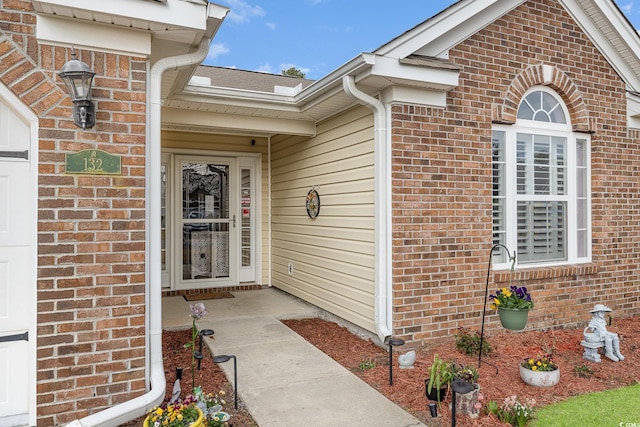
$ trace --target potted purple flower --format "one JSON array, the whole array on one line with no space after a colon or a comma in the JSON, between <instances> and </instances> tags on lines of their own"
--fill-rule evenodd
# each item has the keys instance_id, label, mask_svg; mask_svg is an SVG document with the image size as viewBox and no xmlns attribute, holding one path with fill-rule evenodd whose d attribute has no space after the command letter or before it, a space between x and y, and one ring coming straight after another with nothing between
<instances>
[{"instance_id":1,"label":"potted purple flower","mask_svg":"<svg viewBox=\"0 0 640 427\"><path fill-rule=\"evenodd\" d=\"M533 308L534 304L530 294L525 286L519 287L512 285L509 288L505 287L498 290L494 295L490 295L491 309L497 309L502 326L511 330L522 330L526 325L528 318L528 311Z\"/></svg>"}]
</instances>

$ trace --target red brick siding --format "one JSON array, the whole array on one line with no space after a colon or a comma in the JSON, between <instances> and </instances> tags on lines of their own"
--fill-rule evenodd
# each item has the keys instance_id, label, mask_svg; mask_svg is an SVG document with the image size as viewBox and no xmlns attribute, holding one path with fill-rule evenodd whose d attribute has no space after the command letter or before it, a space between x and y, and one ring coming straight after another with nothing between
<instances>
[{"instance_id":1,"label":"red brick siding","mask_svg":"<svg viewBox=\"0 0 640 427\"><path fill-rule=\"evenodd\" d=\"M540 71L542 63L554 67L553 79L548 84L560 94L571 110L572 123L577 131L591 131L593 264L542 269L517 272L518 279L533 292L536 307L530 314L529 327L538 328L582 324L589 320L588 311L598 302L607 303L618 317L640 312L637 268L640 254L640 214L637 210L640 186L637 168L640 152L638 135L627 131L625 85L556 0L531 0L482 30L450 51L450 61L461 66L460 86L449 93L445 109L408 105L393 105L392 112L394 329L395 335L416 343L453 335L460 326L480 329L488 258L492 242L491 141L492 122L513 123L519 98L531 85L545 83ZM507 272L491 274L489 292L505 285L509 280ZM486 320L489 332L499 327L497 317L490 312Z\"/></svg>"},{"instance_id":2,"label":"red brick siding","mask_svg":"<svg viewBox=\"0 0 640 427\"><path fill-rule=\"evenodd\" d=\"M96 72L93 93L97 111L97 122L94 128L83 131L72 122L71 102L57 73L70 56L68 49L38 44L34 37L36 17L29 1L3 1L0 13L0 80L39 116L38 289L37 409L39 426L61 425L145 393L145 305L145 242L144 238L145 184L146 58L79 50L78 57ZM117 176L73 175L65 173L65 154L84 149L100 149L122 157L122 174Z\"/></svg>"}]
</instances>

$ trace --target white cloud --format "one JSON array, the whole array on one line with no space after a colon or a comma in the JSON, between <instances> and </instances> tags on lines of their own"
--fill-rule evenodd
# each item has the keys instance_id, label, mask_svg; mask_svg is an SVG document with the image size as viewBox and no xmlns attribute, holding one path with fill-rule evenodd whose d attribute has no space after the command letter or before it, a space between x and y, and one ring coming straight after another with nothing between
<instances>
[{"instance_id":1,"label":"white cloud","mask_svg":"<svg viewBox=\"0 0 640 427\"><path fill-rule=\"evenodd\" d=\"M251 18L264 16L266 13L262 7L258 5L253 6L248 4L242 0L227 0L226 3L230 7L230 11L225 19L227 19L235 23L242 23L249 22Z\"/></svg>"},{"instance_id":2,"label":"white cloud","mask_svg":"<svg viewBox=\"0 0 640 427\"><path fill-rule=\"evenodd\" d=\"M216 60L219 56L227 54L231 51L229 49L225 44L221 43L212 43L210 46L209 51L207 55L206 61L208 62Z\"/></svg>"},{"instance_id":3,"label":"white cloud","mask_svg":"<svg viewBox=\"0 0 640 427\"><path fill-rule=\"evenodd\" d=\"M274 30L276 29L276 24L272 22L269 22L265 24L269 29Z\"/></svg>"},{"instance_id":4,"label":"white cloud","mask_svg":"<svg viewBox=\"0 0 640 427\"><path fill-rule=\"evenodd\" d=\"M253 71L272 74L274 73L273 68L270 64L263 64Z\"/></svg>"},{"instance_id":5,"label":"white cloud","mask_svg":"<svg viewBox=\"0 0 640 427\"><path fill-rule=\"evenodd\" d=\"M633 11L634 3L633 1L622 3L621 1L617 1L617 3L619 7L625 14L629 14Z\"/></svg>"}]
</instances>

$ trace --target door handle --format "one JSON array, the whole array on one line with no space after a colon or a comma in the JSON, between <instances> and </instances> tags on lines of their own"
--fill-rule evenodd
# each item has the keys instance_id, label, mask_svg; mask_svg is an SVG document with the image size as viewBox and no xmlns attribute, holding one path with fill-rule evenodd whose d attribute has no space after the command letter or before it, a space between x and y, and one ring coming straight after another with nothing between
<instances>
[{"instance_id":1,"label":"door handle","mask_svg":"<svg viewBox=\"0 0 640 427\"><path fill-rule=\"evenodd\" d=\"M23 341L21 340L28 341L28 331L25 332L21 334L17 334L4 336L0 336L0 342Z\"/></svg>"},{"instance_id":2,"label":"door handle","mask_svg":"<svg viewBox=\"0 0 640 427\"><path fill-rule=\"evenodd\" d=\"M11 158L21 158L27 160L28 160L28 150L24 150L26 151L0 151L0 157Z\"/></svg>"},{"instance_id":3,"label":"door handle","mask_svg":"<svg viewBox=\"0 0 640 427\"><path fill-rule=\"evenodd\" d=\"M235 228L236 226L236 215L233 215L232 220L232 227Z\"/></svg>"}]
</instances>

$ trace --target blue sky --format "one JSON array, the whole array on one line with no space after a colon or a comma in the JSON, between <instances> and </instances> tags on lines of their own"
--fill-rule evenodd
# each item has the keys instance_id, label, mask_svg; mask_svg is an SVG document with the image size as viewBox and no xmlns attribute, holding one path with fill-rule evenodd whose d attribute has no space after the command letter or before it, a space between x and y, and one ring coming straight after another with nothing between
<instances>
[{"instance_id":1,"label":"blue sky","mask_svg":"<svg viewBox=\"0 0 640 427\"><path fill-rule=\"evenodd\" d=\"M455 0L224 0L213 1L231 9L214 39L208 56L204 64L279 74L283 70L293 66L304 71L309 79L319 79L362 52L370 52L453 4ZM640 28L640 0L614 0L636 28Z\"/></svg>"}]
</instances>

